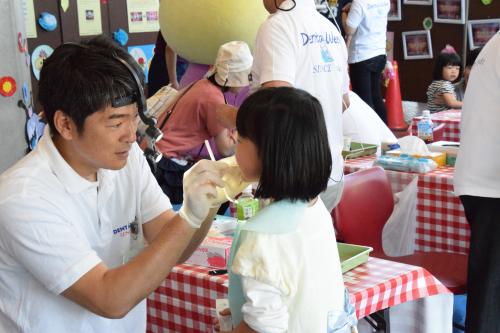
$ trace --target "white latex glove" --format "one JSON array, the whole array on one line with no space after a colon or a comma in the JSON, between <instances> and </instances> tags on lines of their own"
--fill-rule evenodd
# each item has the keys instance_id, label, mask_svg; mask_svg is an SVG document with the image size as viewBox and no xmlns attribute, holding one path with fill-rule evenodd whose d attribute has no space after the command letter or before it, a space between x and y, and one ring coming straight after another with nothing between
<instances>
[{"instance_id":1,"label":"white latex glove","mask_svg":"<svg viewBox=\"0 0 500 333\"><path fill-rule=\"evenodd\" d=\"M183 204L179 212L180 216L193 228L199 228L206 218L217 194L216 186L223 186L222 176L224 169L228 167L223 164L207 160L201 160L186 172L183 177Z\"/></svg>"},{"instance_id":2,"label":"white latex glove","mask_svg":"<svg viewBox=\"0 0 500 333\"><path fill-rule=\"evenodd\" d=\"M226 166L224 170L222 179L224 183L224 188L218 187L217 189L217 193L216 197L213 202L214 206L223 204L228 201L228 197L233 199L247 187L250 183L244 180L240 169L237 163L235 156L233 156L222 159L216 162L221 165L221 169Z\"/></svg>"}]
</instances>

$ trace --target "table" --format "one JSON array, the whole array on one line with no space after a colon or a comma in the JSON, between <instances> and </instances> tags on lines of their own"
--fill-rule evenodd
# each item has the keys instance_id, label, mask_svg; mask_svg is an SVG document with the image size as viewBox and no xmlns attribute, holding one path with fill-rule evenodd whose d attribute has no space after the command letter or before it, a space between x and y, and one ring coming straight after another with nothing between
<instances>
[{"instance_id":1,"label":"table","mask_svg":"<svg viewBox=\"0 0 500 333\"><path fill-rule=\"evenodd\" d=\"M460 126L461 110L446 110L432 114L431 115L431 119L435 125L438 125L444 122L445 126L443 136L443 141L447 141L460 142ZM410 129L411 127L411 135L417 135L417 124L422 118L421 116L417 116L412 119Z\"/></svg>"},{"instance_id":2,"label":"table","mask_svg":"<svg viewBox=\"0 0 500 333\"><path fill-rule=\"evenodd\" d=\"M453 194L453 167L441 167L429 173L423 174L386 170L389 179L394 193L399 192L416 177L418 176L416 230L416 249L424 252L435 251L462 253L468 253L470 232L460 200ZM368 156L349 160L345 163L344 170L346 174L359 170L372 167L376 156Z\"/></svg>"},{"instance_id":3,"label":"table","mask_svg":"<svg viewBox=\"0 0 500 333\"><path fill-rule=\"evenodd\" d=\"M220 298L227 298L227 275L212 276L207 273L209 269L204 267L184 264L176 266L168 277L155 292L148 297L148 323L147 332L212 332L212 321L215 316L215 299ZM368 262L344 274L344 282L350 294L351 299L355 304L357 317L361 318L377 311L402 303L421 298L441 294L449 294L448 290L435 278L423 268L375 258L369 258Z\"/></svg>"}]
</instances>

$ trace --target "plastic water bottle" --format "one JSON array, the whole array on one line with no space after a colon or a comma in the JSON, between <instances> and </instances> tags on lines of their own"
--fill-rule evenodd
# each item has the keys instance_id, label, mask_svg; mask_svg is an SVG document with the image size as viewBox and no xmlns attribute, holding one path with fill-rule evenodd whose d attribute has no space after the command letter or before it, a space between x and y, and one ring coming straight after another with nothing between
<instances>
[{"instance_id":1,"label":"plastic water bottle","mask_svg":"<svg viewBox=\"0 0 500 333\"><path fill-rule=\"evenodd\" d=\"M418 122L417 127L418 133L418 137L428 144L433 142L433 125L432 121L430 117L430 111L428 110L424 110L422 114L422 119Z\"/></svg>"},{"instance_id":2,"label":"plastic water bottle","mask_svg":"<svg viewBox=\"0 0 500 333\"><path fill-rule=\"evenodd\" d=\"M254 216L258 212L259 208L259 203L258 199L255 199L252 193L252 188L250 184L248 187L244 189L240 197L236 200L237 219L242 221L247 220Z\"/></svg>"}]
</instances>

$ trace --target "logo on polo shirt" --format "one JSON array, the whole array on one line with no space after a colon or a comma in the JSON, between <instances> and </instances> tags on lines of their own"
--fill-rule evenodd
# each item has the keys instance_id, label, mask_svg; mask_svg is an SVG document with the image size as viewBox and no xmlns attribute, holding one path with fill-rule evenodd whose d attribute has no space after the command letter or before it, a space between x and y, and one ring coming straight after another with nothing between
<instances>
[{"instance_id":1,"label":"logo on polo shirt","mask_svg":"<svg viewBox=\"0 0 500 333\"><path fill-rule=\"evenodd\" d=\"M130 234L134 235L132 236L137 236L139 233L139 227L138 223L135 219L134 221L119 227L113 229L113 235L119 235L120 237L124 237Z\"/></svg>"},{"instance_id":2,"label":"logo on polo shirt","mask_svg":"<svg viewBox=\"0 0 500 333\"><path fill-rule=\"evenodd\" d=\"M302 32L300 35L302 43L302 47L303 46L314 44L337 44L341 42L341 37L337 35L332 32L328 32L314 33L310 34Z\"/></svg>"}]
</instances>

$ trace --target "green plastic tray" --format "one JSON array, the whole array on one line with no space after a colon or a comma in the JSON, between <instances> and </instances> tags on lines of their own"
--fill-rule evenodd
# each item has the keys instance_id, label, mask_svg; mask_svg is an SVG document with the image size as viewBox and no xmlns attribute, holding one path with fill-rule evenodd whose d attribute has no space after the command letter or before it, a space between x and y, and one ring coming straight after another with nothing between
<instances>
[{"instance_id":1,"label":"green plastic tray","mask_svg":"<svg viewBox=\"0 0 500 333\"><path fill-rule=\"evenodd\" d=\"M348 151L343 150L342 152L342 156L347 159L360 157L363 156L371 155L376 153L378 146L379 145L372 144L353 142L351 142L351 149Z\"/></svg>"},{"instance_id":2,"label":"green plastic tray","mask_svg":"<svg viewBox=\"0 0 500 333\"><path fill-rule=\"evenodd\" d=\"M338 250L340 258L341 264L342 274L358 266L367 262L369 257L369 253L373 250L371 247L351 244L341 243L337 243Z\"/></svg>"}]
</instances>

